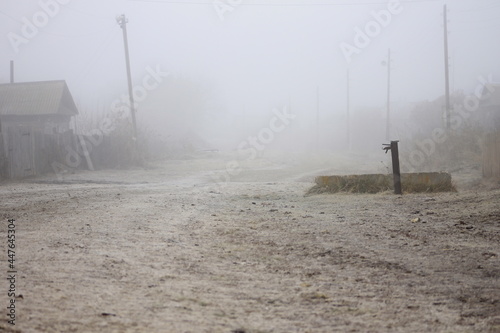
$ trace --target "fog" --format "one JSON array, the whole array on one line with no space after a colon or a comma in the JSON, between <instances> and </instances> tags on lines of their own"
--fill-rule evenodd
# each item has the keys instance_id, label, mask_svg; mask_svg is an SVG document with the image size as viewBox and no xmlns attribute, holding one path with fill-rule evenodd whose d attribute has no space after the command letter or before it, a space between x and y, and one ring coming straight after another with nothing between
<instances>
[{"instance_id":1,"label":"fog","mask_svg":"<svg viewBox=\"0 0 500 333\"><path fill-rule=\"evenodd\" d=\"M394 123L390 139L398 139L404 133L409 111L418 102L437 99L445 93L443 25L443 5L448 4L450 79L451 91L472 92L478 84L478 77L500 78L500 3L496 0L413 1L279 0L196 0L190 1L148 0L39 0L19 1L7 0L0 3L1 56L0 67L0 83L8 83L10 78L9 60L15 61L15 82L65 79L82 115L106 115L121 110L126 113L127 81L122 31L116 21L118 15L126 14L132 79L134 87L144 88L136 98L138 129L172 141L184 136L196 137L202 149L236 149L251 136L264 135L266 144L293 151L317 148L330 150L345 149L347 121L347 74L349 70L349 115L353 145L359 149L377 147L384 143L388 76L387 57L391 49L391 119ZM286 121L273 120L278 112L294 115Z\"/></svg>"}]
</instances>

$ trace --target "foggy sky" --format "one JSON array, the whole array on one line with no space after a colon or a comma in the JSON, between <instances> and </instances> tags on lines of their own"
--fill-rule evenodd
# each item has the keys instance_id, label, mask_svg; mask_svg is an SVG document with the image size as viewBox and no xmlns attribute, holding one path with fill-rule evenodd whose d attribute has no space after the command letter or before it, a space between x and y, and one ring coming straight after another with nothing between
<instances>
[{"instance_id":1,"label":"foggy sky","mask_svg":"<svg viewBox=\"0 0 500 333\"><path fill-rule=\"evenodd\" d=\"M0 83L9 82L9 60L15 60L15 78L17 82L65 79L77 104L88 109L104 107L127 91L122 32L115 17L124 13L129 20L128 27L133 84L140 84L147 73L146 68L160 68L174 76L187 78L205 88L214 104L233 114L258 114L288 103L303 113L316 110L316 90L320 90L320 109L322 114L343 114L346 108L346 71L350 69L351 107L385 108L387 69L382 64L390 47L392 54L392 67L391 101L397 105L408 105L423 100L432 100L444 94L443 5L448 4L450 72L452 89L470 91L477 85L477 77L491 74L500 82L500 4L499 0L397 1L402 11L392 16L389 23L370 39L369 45L359 50L348 63L340 47L342 43L355 44L355 28L363 29L374 20L373 12L387 11L390 1L302 0L219 0L232 8L220 16L212 0L177 1L77 0L59 1L57 12L27 43L19 44L17 53L9 40L14 34L21 36L26 20L33 22L33 16L42 11L41 3L53 4L55 0L5 0L0 3Z\"/></svg>"}]
</instances>

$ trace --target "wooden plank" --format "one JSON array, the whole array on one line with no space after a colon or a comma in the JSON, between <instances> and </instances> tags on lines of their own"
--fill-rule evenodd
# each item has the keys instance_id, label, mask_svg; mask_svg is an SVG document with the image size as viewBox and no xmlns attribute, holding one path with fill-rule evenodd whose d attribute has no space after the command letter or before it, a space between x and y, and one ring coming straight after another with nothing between
<instances>
[{"instance_id":1,"label":"wooden plank","mask_svg":"<svg viewBox=\"0 0 500 333\"><path fill-rule=\"evenodd\" d=\"M500 179L500 131L496 131L498 132L488 134L485 139L483 146L483 178L495 178Z\"/></svg>"}]
</instances>

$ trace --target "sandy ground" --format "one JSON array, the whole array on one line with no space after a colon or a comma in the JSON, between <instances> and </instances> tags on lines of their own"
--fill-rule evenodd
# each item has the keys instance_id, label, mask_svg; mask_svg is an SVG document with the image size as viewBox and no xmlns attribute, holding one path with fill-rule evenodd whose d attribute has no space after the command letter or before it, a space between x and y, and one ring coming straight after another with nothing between
<instances>
[{"instance_id":1,"label":"sandy ground","mask_svg":"<svg viewBox=\"0 0 500 333\"><path fill-rule=\"evenodd\" d=\"M9 325L5 314L0 317L0 331L13 332L374 332L500 332L500 191L497 186L469 186L479 182L459 174L456 179L468 180L458 193L395 195L388 193L373 195L339 194L305 196L316 175L380 170L358 162L356 168L349 167L349 161L340 159L317 162L313 157L300 164L294 156L280 162L262 159L244 163L230 175L223 170L232 157L208 153L194 158L163 162L146 169L88 172L66 175L62 182L51 176L17 183L9 182L0 184L0 207L2 251L0 269L7 276L7 218L16 219L16 326ZM8 284L2 278L0 304L6 314Z\"/></svg>"}]
</instances>

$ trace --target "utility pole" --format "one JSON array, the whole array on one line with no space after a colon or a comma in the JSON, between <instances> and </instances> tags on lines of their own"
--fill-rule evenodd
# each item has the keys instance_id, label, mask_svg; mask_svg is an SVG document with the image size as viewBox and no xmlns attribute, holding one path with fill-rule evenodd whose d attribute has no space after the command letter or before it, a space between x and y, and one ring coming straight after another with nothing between
<instances>
[{"instance_id":1,"label":"utility pole","mask_svg":"<svg viewBox=\"0 0 500 333\"><path fill-rule=\"evenodd\" d=\"M386 125L386 140L390 140L390 134L391 136L390 129L391 122L390 119L390 93L391 73L391 51L389 48L388 53L388 58L387 67L388 71L387 76L387 104Z\"/></svg>"},{"instance_id":2,"label":"utility pole","mask_svg":"<svg viewBox=\"0 0 500 333\"><path fill-rule=\"evenodd\" d=\"M10 62L10 82L12 85L15 81L14 80L14 62L12 59Z\"/></svg>"},{"instance_id":3,"label":"utility pole","mask_svg":"<svg viewBox=\"0 0 500 333\"><path fill-rule=\"evenodd\" d=\"M132 82L131 77L130 64L128 44L127 30L126 26L128 21L124 14L116 18L117 22L120 26L123 31L124 46L125 52L126 68L127 72L128 86L130 107L130 111L132 120L133 128L133 137L135 149L137 146L137 129L136 125L135 104L133 94Z\"/></svg>"},{"instance_id":4,"label":"utility pole","mask_svg":"<svg viewBox=\"0 0 500 333\"><path fill-rule=\"evenodd\" d=\"M346 118L346 127L347 145L349 152L351 149L351 143L350 122L350 72L348 68L347 71L347 89Z\"/></svg>"},{"instance_id":5,"label":"utility pole","mask_svg":"<svg viewBox=\"0 0 500 333\"><path fill-rule=\"evenodd\" d=\"M444 21L444 43L445 77L445 81L446 109L445 113L446 121L446 127L449 131L450 127L451 110L450 103L450 98L449 75L449 67L448 44L448 39L447 16L447 6L445 3L443 17Z\"/></svg>"},{"instance_id":6,"label":"utility pole","mask_svg":"<svg viewBox=\"0 0 500 333\"><path fill-rule=\"evenodd\" d=\"M319 150L319 134L320 130L319 115L320 103L319 98L320 100L319 93L319 86L317 86L316 97L316 149Z\"/></svg>"}]
</instances>

